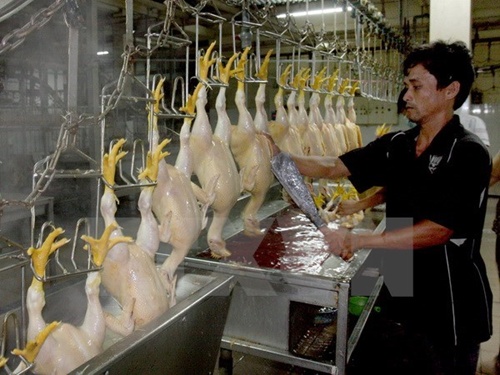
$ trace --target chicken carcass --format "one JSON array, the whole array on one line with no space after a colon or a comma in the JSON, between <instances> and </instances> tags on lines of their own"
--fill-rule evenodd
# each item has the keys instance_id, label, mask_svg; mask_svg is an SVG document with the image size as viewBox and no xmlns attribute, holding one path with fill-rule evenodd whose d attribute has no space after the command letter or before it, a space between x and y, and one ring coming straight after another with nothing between
<instances>
[{"instance_id":1,"label":"chicken carcass","mask_svg":"<svg viewBox=\"0 0 500 375\"><path fill-rule=\"evenodd\" d=\"M268 67L271 55L273 51L269 50L265 57L260 70L256 77L265 82L259 83L259 87L255 98L256 110L254 121L255 128L257 132L264 133L269 133L268 124L268 119L266 111L264 106L266 99L266 88L268 73Z\"/></svg>"},{"instance_id":2,"label":"chicken carcass","mask_svg":"<svg viewBox=\"0 0 500 375\"><path fill-rule=\"evenodd\" d=\"M241 193L240 179L234 159L226 142L230 138L222 132L222 127L218 131L220 137L213 134L205 107L207 102L207 89L201 82L198 86L198 94L196 100L196 116L191 130L190 141L190 146L193 153L194 172L205 190L217 175L217 182L214 189L215 198L211 206L213 210L213 217L207 233L209 247L214 258L228 257L231 253L226 248L222 233L230 212ZM216 43L212 43L204 57L200 59L200 76L206 79L210 65L216 61L207 59ZM218 104L222 107L220 100Z\"/></svg>"},{"instance_id":3,"label":"chicken carcass","mask_svg":"<svg viewBox=\"0 0 500 375\"><path fill-rule=\"evenodd\" d=\"M292 90L290 93L287 101L288 119L290 126L297 133L301 146L301 154L304 154L304 149L303 140L307 125L306 121L299 121L299 113L297 107L297 92L299 91L303 75L305 74L307 70L306 68L302 68L294 77L291 83Z\"/></svg>"},{"instance_id":4,"label":"chicken carcass","mask_svg":"<svg viewBox=\"0 0 500 375\"><path fill-rule=\"evenodd\" d=\"M67 323L56 324L47 336L35 359L35 374L66 374L101 352L105 336L106 322L104 313L99 298L101 279L101 271L88 272L85 287L87 298L87 309L82 326L76 327ZM44 277L49 255L70 241L64 238L56 241L57 237L65 231L61 228L55 228L47 237L39 248L29 248L28 253L31 257L35 275L28 290L26 302L29 320L27 334L28 340L33 340L48 327L42 315L42 311L45 305L45 297L43 281L38 280ZM93 254L94 263L100 267L103 254ZM128 241L127 238L120 237L115 239L115 243L121 241Z\"/></svg>"},{"instance_id":5,"label":"chicken carcass","mask_svg":"<svg viewBox=\"0 0 500 375\"><path fill-rule=\"evenodd\" d=\"M206 224L206 210L213 200L212 191L206 192L190 181L193 171L193 158L189 143L192 117L185 117L180 133L180 148L176 160L175 166L170 165L162 158L158 163L158 172L157 183L152 196L153 212L160 223L160 240L171 245L173 250L161 266L160 271L166 284L174 283L176 270L198 238L201 231ZM154 101L152 116L149 120L151 136L151 147L153 152L157 150L159 146L158 114L160 110L159 106L162 96L161 90L164 80L162 79L158 84L153 94ZM186 105L181 109L189 115L194 115L195 103L197 92L189 96ZM213 187L215 180L209 187ZM201 208L198 202L202 203Z\"/></svg>"},{"instance_id":6,"label":"chicken carcass","mask_svg":"<svg viewBox=\"0 0 500 375\"><path fill-rule=\"evenodd\" d=\"M219 90L216 100L217 123L213 134L224 143L230 151L231 127L231 122L226 110L226 91L230 78L234 77L238 69L230 69L239 53L234 53L225 66L220 59L217 61L218 73L218 79L222 84Z\"/></svg>"},{"instance_id":7,"label":"chicken carcass","mask_svg":"<svg viewBox=\"0 0 500 375\"><path fill-rule=\"evenodd\" d=\"M248 235L261 235L260 225L257 217L257 213L264 201L267 193L274 180L274 176L271 170L271 165L270 161L272 156L271 147L266 136L257 133L252 117L246 106L246 99L244 82L244 68L247 61L247 56L250 48L246 48L240 57L238 65L241 70L237 73L238 81L238 85L235 97L235 101L239 114L237 126L233 126L231 140L231 149L242 174L242 183L243 189L249 193L250 197L242 213L242 218L244 222L244 233Z\"/></svg>"},{"instance_id":8,"label":"chicken carcass","mask_svg":"<svg viewBox=\"0 0 500 375\"><path fill-rule=\"evenodd\" d=\"M346 137L343 128L343 126L338 123L336 114L333 108L333 91L337 81L337 72L328 78L327 88L328 92L324 100L324 105L325 111L324 122L333 129L336 138L339 146L339 155L343 154L347 151L348 147L346 141Z\"/></svg>"},{"instance_id":9,"label":"chicken carcass","mask_svg":"<svg viewBox=\"0 0 500 375\"><path fill-rule=\"evenodd\" d=\"M160 244L160 229L163 233L165 228L160 228L153 214L152 209L152 197L155 186L146 186L142 188L137 205L141 215L141 220L135 241L123 242L112 245L103 263L102 282L107 291L121 304L123 311L119 316L108 315L106 321L108 327L124 336L132 332L135 328L139 328L160 315L175 303L175 279L167 284L156 267L154 258ZM96 247L122 237L122 231L116 222L115 215L117 208L117 198L113 190L116 167L116 163L126 155L125 151L120 151L126 140L121 139L113 147L110 153L103 156L103 177L106 183L101 201L100 210L106 227L102 237L99 241L92 241L91 246ZM163 153L162 149L169 140L165 140L157 147L153 153L148 153L147 168L138 176L142 180L157 181L159 161L169 153Z\"/></svg>"},{"instance_id":10,"label":"chicken carcass","mask_svg":"<svg viewBox=\"0 0 500 375\"><path fill-rule=\"evenodd\" d=\"M356 136L356 148L362 147L362 137L360 127L356 123L356 114L354 106L354 96L356 91L358 87L359 82L355 82L350 89L350 96L348 100L347 107L346 126L351 129L351 130Z\"/></svg>"},{"instance_id":11,"label":"chicken carcass","mask_svg":"<svg viewBox=\"0 0 500 375\"><path fill-rule=\"evenodd\" d=\"M274 98L274 101L276 109L276 117L274 121L270 121L268 125L270 134L274 141L278 146L281 149L292 154L302 155L302 148L299 136L295 128L292 128L289 122L288 115L284 106L284 90L283 88L286 84L287 79L292 67L290 64L281 75L279 80L280 84L277 92Z\"/></svg>"},{"instance_id":12,"label":"chicken carcass","mask_svg":"<svg viewBox=\"0 0 500 375\"><path fill-rule=\"evenodd\" d=\"M306 83L310 76L310 71L308 68L302 75L299 81L299 94L297 99L298 109L298 125L299 129L305 129L301 131L303 144L304 153L307 155L320 156L324 156L324 151L321 133L317 123L311 121L305 107L305 91ZM316 103L316 109L317 107L319 103Z\"/></svg>"},{"instance_id":13,"label":"chicken carcass","mask_svg":"<svg viewBox=\"0 0 500 375\"><path fill-rule=\"evenodd\" d=\"M340 94L337 99L336 106L337 121L338 121L336 126L340 127L343 131L345 136L347 147L347 151L357 148L358 138L357 133L354 128L347 125L347 118L345 110L345 100L343 95L346 89L348 83L348 79L344 79L339 89Z\"/></svg>"},{"instance_id":14,"label":"chicken carcass","mask_svg":"<svg viewBox=\"0 0 500 375\"><path fill-rule=\"evenodd\" d=\"M309 124L316 124L320 132L323 151L323 155L338 157L340 153L338 141L337 141L334 129L327 124L323 119L319 108L320 100L319 90L320 90L324 80L324 75L326 71L326 66L316 75L311 86L313 92L311 95L309 103Z\"/></svg>"}]
</instances>

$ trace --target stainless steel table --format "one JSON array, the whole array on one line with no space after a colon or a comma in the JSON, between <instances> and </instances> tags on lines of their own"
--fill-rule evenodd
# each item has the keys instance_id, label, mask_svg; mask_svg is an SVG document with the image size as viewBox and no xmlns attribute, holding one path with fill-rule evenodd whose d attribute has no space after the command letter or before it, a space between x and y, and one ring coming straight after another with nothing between
<instances>
[{"instance_id":1,"label":"stainless steel table","mask_svg":"<svg viewBox=\"0 0 500 375\"><path fill-rule=\"evenodd\" d=\"M298 255L285 249L290 245L289 238L285 239L284 251L267 247L266 239L269 234L287 230L287 225L294 225L283 218L295 215L299 221L308 222L304 216L300 217L300 211L289 208L283 202L275 201L261 210L262 218L261 222L267 234L260 239L249 239L247 244L242 233L227 239L228 247L234 254L227 260L212 260L204 251L192 250L185 260L185 266L234 275L237 282L235 286L222 341L222 348L251 354L260 357L332 374L345 374L346 365L354 349L383 283L381 275L373 277L369 300L353 328L348 329L348 320L353 318L348 316L348 302L351 292L353 278L363 272L363 265L370 251L366 250L359 250L351 262L345 262L337 257L323 253L318 248L308 249L308 244L314 243L318 240L314 235L297 246L299 253L303 250L305 257L294 266L289 264L283 268L284 257L290 258ZM292 353L290 346L290 336L294 334L290 319L291 304L302 303L336 309L336 333L335 356L330 359L314 359L301 357ZM354 231L383 231L385 221L367 216ZM268 260L264 254L282 252L278 257ZM229 226L234 230L239 226L234 219ZM312 261L308 261L308 250Z\"/></svg>"}]
</instances>

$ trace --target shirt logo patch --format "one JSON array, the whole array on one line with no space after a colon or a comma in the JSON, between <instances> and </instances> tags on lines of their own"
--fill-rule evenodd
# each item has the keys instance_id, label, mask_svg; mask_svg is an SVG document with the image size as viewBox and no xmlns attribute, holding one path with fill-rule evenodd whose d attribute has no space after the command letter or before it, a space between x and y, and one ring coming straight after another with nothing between
<instances>
[{"instance_id":1,"label":"shirt logo patch","mask_svg":"<svg viewBox=\"0 0 500 375\"><path fill-rule=\"evenodd\" d=\"M441 161L442 160L442 156L431 155L428 168L432 175L435 171L436 171L437 167Z\"/></svg>"}]
</instances>

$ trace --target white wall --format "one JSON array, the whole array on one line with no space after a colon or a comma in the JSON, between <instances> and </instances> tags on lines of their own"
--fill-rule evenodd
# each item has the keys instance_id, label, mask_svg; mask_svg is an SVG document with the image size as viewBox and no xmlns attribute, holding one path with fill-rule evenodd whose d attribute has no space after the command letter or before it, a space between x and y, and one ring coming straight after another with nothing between
<instances>
[{"instance_id":1,"label":"white wall","mask_svg":"<svg viewBox=\"0 0 500 375\"><path fill-rule=\"evenodd\" d=\"M471 113L478 116L484 120L487 126L490 142L490 153L493 157L500 149L500 104L496 104L474 105L471 106Z\"/></svg>"},{"instance_id":2,"label":"white wall","mask_svg":"<svg viewBox=\"0 0 500 375\"><path fill-rule=\"evenodd\" d=\"M430 0L430 23L429 36L430 42L437 39L450 40L462 40L470 47L471 24L472 20L471 15L471 0Z\"/></svg>"}]
</instances>

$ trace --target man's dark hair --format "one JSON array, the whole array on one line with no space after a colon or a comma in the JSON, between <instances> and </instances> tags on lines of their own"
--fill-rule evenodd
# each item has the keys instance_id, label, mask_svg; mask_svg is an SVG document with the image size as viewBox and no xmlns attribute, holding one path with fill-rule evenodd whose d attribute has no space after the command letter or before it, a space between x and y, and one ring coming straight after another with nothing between
<instances>
[{"instance_id":1,"label":"man's dark hair","mask_svg":"<svg viewBox=\"0 0 500 375\"><path fill-rule=\"evenodd\" d=\"M404 74L407 75L410 69L420 64L434 76L437 80L437 88L440 89L444 88L454 81L460 82L460 89L454 103L454 110L458 109L464 103L468 96L475 77L475 73L472 61L472 57L469 50L463 42L447 43L441 40L432 43L419 46L414 48L405 59L403 66Z\"/></svg>"}]
</instances>

